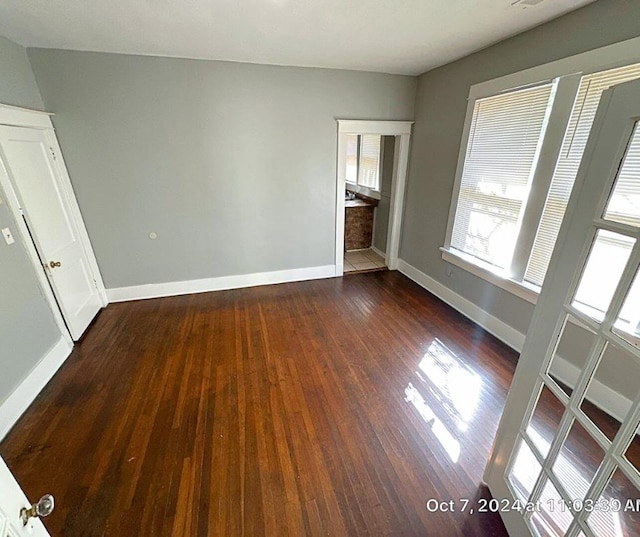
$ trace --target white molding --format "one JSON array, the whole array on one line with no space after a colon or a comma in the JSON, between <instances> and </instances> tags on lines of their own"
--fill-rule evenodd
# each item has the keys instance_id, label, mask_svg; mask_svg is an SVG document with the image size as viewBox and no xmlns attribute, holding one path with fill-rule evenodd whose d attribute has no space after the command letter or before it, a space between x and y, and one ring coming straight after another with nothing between
<instances>
[{"instance_id":1,"label":"white molding","mask_svg":"<svg viewBox=\"0 0 640 537\"><path fill-rule=\"evenodd\" d=\"M339 134L374 134L394 136L405 135L411 134L411 128L415 121L382 121L360 120L351 120L337 119Z\"/></svg>"},{"instance_id":2,"label":"white molding","mask_svg":"<svg viewBox=\"0 0 640 537\"><path fill-rule=\"evenodd\" d=\"M52 129L53 127L50 118L53 114L46 112L28 109L4 104L0 104L0 125L27 127L41 129Z\"/></svg>"},{"instance_id":3,"label":"white molding","mask_svg":"<svg viewBox=\"0 0 640 537\"><path fill-rule=\"evenodd\" d=\"M612 416L621 423L632 406L632 401L603 383L597 379L593 379L588 389L590 402L607 413ZM550 373L555 377L568 386L572 387L576 385L581 371L578 367L560 356L556 355L553 360Z\"/></svg>"},{"instance_id":4,"label":"white molding","mask_svg":"<svg viewBox=\"0 0 640 537\"><path fill-rule=\"evenodd\" d=\"M490 283L507 291L532 304L536 304L538 297L538 293L534 290L527 287L521 283L517 282L487 268L482 267L476 259L462 252L452 249L440 248L443 260L460 268Z\"/></svg>"},{"instance_id":5,"label":"white molding","mask_svg":"<svg viewBox=\"0 0 640 537\"><path fill-rule=\"evenodd\" d=\"M521 71L483 82L475 84L470 87L469 99L472 100L492 95L504 91L535 83L551 80L557 77L577 73L586 74L614 68L633 63L640 62L640 37L630 39L543 64Z\"/></svg>"},{"instance_id":6,"label":"white molding","mask_svg":"<svg viewBox=\"0 0 640 537\"><path fill-rule=\"evenodd\" d=\"M399 256L400 240L404 207L405 187L407 179L410 142L411 136L410 132L396 137L390 201L390 207L387 234L387 238L385 262L390 269L396 270Z\"/></svg>"},{"instance_id":7,"label":"white molding","mask_svg":"<svg viewBox=\"0 0 640 537\"><path fill-rule=\"evenodd\" d=\"M379 255L384 258L386 258L386 252L381 251L372 244L371 249L373 251Z\"/></svg>"},{"instance_id":8,"label":"white molding","mask_svg":"<svg viewBox=\"0 0 640 537\"><path fill-rule=\"evenodd\" d=\"M373 199L380 200L381 198L381 192L369 188L364 186L345 181L345 189L355 193L361 194L368 197Z\"/></svg>"},{"instance_id":9,"label":"white molding","mask_svg":"<svg viewBox=\"0 0 640 537\"><path fill-rule=\"evenodd\" d=\"M409 264L400 258L398 270L402 273L490 333L517 352L521 352L525 339L525 335L487 312L472 302L459 295L444 285ZM632 402L620 394L596 379L591 384L589 401L621 422L631 407ZM560 356L555 356L551 373L564 383L571 387L575 386L580 372L579 368Z\"/></svg>"},{"instance_id":10,"label":"white molding","mask_svg":"<svg viewBox=\"0 0 640 537\"><path fill-rule=\"evenodd\" d=\"M396 140L394 153L393 174L391 187L389 221L387 228L387 239L385 261L388 268L394 271L397 267L404 207L405 187L407 179L409 152L413 121L395 121L337 120L338 126L336 181L335 276L343 276L344 262L345 190L346 184L343 172L346 167L346 160L347 134L378 134L382 136L395 136Z\"/></svg>"},{"instance_id":11,"label":"white molding","mask_svg":"<svg viewBox=\"0 0 640 537\"><path fill-rule=\"evenodd\" d=\"M510 347L520 352L526 336L473 303L403 260L399 258L398 265L399 271L483 328Z\"/></svg>"},{"instance_id":12,"label":"white molding","mask_svg":"<svg viewBox=\"0 0 640 537\"><path fill-rule=\"evenodd\" d=\"M0 405L0 440L2 440L22 415L65 361L71 353L73 346L72 342L61 337L35 366L25 378Z\"/></svg>"},{"instance_id":13,"label":"white molding","mask_svg":"<svg viewBox=\"0 0 640 537\"><path fill-rule=\"evenodd\" d=\"M336 234L335 239L335 276L342 276L344 271L344 251L345 207L345 195L346 181L344 175L340 170L346 170L347 137L338 132L337 137L336 185L336 225L335 230Z\"/></svg>"},{"instance_id":14,"label":"white molding","mask_svg":"<svg viewBox=\"0 0 640 537\"><path fill-rule=\"evenodd\" d=\"M547 63L470 86L464 123L458 155L455 175L447 222L444 245L445 250L450 249L461 183L475 102L478 99L527 86L553 80L559 77L572 78L577 75L575 82L575 92L576 94L581 76L592 73L640 62L640 37L638 37ZM551 151L559 150L565 130L556 128L545 136L545 145L551 140L554 146ZM573 106L573 96L565 97L556 114L570 116ZM530 253L516 248L520 264L525 262L521 260ZM555 166L555 162L547 164L552 170ZM514 293L531 302L531 298ZM548 136L562 132L562 136ZM544 192L542 205L546 199L546 192ZM512 288L504 288L510 292L514 292ZM523 267L511 266L517 270ZM544 148L545 153L550 148Z\"/></svg>"},{"instance_id":15,"label":"white molding","mask_svg":"<svg viewBox=\"0 0 640 537\"><path fill-rule=\"evenodd\" d=\"M185 281L169 282L107 289L108 302L119 302L172 296L257 286L335 277L337 268L333 265L325 265L305 268L219 277Z\"/></svg>"}]
</instances>

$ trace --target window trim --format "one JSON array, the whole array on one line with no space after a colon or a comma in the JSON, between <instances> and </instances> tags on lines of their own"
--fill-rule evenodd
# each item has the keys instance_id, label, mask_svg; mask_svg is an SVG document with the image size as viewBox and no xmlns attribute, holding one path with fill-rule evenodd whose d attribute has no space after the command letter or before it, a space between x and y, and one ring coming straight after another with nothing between
<instances>
[{"instance_id":1,"label":"window trim","mask_svg":"<svg viewBox=\"0 0 640 537\"><path fill-rule=\"evenodd\" d=\"M470 87L465 118L456 168L454 186L451 198L444 244L440 249L444 261L455 265L535 305L539 291L537 287L526 284L524 277L551 181L581 79L585 75L640 62L640 37L637 37L490 80L476 84ZM451 243L474 108L476 100L550 81L557 79L557 86L549 121L540 152L528 200L525 207L512 261L510 274L500 274L481 261L452 247Z\"/></svg>"},{"instance_id":2,"label":"window trim","mask_svg":"<svg viewBox=\"0 0 640 537\"><path fill-rule=\"evenodd\" d=\"M384 154L383 141L384 135L379 135L374 132L373 136L380 136L381 143L380 148L378 168L378 182L380 189L374 189L360 184L359 182L360 162L362 138L365 134L351 134L357 136L357 142L356 183L352 182L345 178L345 186L347 190L367 196L374 199L381 200L381 183L384 160Z\"/></svg>"}]
</instances>

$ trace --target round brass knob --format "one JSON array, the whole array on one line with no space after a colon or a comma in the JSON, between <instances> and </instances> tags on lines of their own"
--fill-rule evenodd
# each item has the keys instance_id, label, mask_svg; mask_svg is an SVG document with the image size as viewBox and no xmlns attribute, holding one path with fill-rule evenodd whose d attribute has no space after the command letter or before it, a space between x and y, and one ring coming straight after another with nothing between
<instances>
[{"instance_id":1,"label":"round brass knob","mask_svg":"<svg viewBox=\"0 0 640 537\"><path fill-rule=\"evenodd\" d=\"M61 262L57 261L50 261L49 265L52 269L61 266Z\"/></svg>"}]
</instances>

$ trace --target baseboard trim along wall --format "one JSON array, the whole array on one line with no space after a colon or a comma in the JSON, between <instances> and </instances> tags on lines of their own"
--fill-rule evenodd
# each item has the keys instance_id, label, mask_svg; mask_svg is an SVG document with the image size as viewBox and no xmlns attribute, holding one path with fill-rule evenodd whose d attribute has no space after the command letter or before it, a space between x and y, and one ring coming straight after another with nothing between
<instances>
[{"instance_id":1,"label":"baseboard trim along wall","mask_svg":"<svg viewBox=\"0 0 640 537\"><path fill-rule=\"evenodd\" d=\"M400 272L483 328L517 352L521 352L524 341L525 335L489 313L403 260L398 259L398 268ZM597 406L621 422L631 406L631 401L599 381L594 380L592 384L590 401ZM559 380L571 387L575 386L580 372L579 368L562 357L558 356L554 361L552 372Z\"/></svg>"},{"instance_id":2,"label":"baseboard trim along wall","mask_svg":"<svg viewBox=\"0 0 640 537\"><path fill-rule=\"evenodd\" d=\"M386 257L386 252L384 252L372 245L371 247L372 251L373 251L379 255L384 258Z\"/></svg>"},{"instance_id":3,"label":"baseboard trim along wall","mask_svg":"<svg viewBox=\"0 0 640 537\"><path fill-rule=\"evenodd\" d=\"M490 314L472 302L459 295L447 287L400 258L397 265L399 271L480 326L510 347L520 352L524 343L525 335Z\"/></svg>"},{"instance_id":4,"label":"baseboard trim along wall","mask_svg":"<svg viewBox=\"0 0 640 537\"><path fill-rule=\"evenodd\" d=\"M10 430L65 361L71 353L73 346L72 342L61 337L55 345L49 350L27 376L5 400L0 406L0 441L4 438Z\"/></svg>"},{"instance_id":5,"label":"baseboard trim along wall","mask_svg":"<svg viewBox=\"0 0 640 537\"><path fill-rule=\"evenodd\" d=\"M173 296L196 293L243 288L257 286L335 277L336 265L331 265L304 268L219 277L194 280L142 285L107 289L108 302L119 302Z\"/></svg>"}]
</instances>

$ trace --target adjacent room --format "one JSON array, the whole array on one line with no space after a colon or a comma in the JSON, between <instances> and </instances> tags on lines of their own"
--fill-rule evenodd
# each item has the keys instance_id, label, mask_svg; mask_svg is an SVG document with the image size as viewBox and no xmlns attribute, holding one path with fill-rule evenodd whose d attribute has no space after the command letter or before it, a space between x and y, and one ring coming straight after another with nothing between
<instances>
[{"instance_id":1,"label":"adjacent room","mask_svg":"<svg viewBox=\"0 0 640 537\"><path fill-rule=\"evenodd\" d=\"M637 0L409 0L393 3L380 0L226 0L98 2L94 0L6 0L0 4L0 535L9 537L204 536L449 536L640 537L640 4Z\"/></svg>"}]
</instances>

